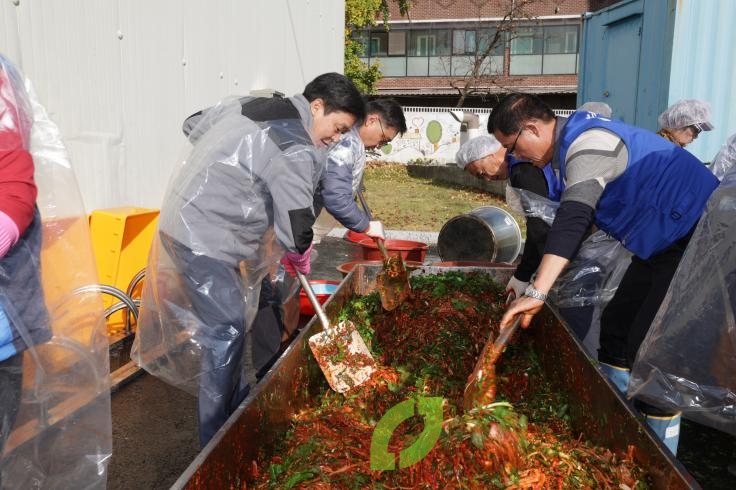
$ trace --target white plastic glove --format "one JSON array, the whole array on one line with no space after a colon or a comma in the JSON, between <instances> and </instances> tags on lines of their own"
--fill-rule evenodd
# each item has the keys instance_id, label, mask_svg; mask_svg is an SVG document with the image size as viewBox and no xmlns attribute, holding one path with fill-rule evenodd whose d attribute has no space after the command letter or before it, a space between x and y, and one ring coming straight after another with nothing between
<instances>
[{"instance_id":1,"label":"white plastic glove","mask_svg":"<svg viewBox=\"0 0 736 490\"><path fill-rule=\"evenodd\" d=\"M525 282L521 281L514 276L512 276L509 282L506 287L506 294L513 292L516 298L520 298L524 293L529 283L530 282Z\"/></svg>"},{"instance_id":2,"label":"white plastic glove","mask_svg":"<svg viewBox=\"0 0 736 490\"><path fill-rule=\"evenodd\" d=\"M364 233L372 238L376 238L385 239L384 229L382 223L379 221L370 221L368 229Z\"/></svg>"}]
</instances>

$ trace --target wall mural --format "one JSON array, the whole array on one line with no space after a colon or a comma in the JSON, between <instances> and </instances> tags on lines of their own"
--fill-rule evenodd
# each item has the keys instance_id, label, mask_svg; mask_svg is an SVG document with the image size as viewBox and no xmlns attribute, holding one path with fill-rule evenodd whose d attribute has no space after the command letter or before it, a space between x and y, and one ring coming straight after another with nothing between
<instances>
[{"instance_id":1,"label":"wall mural","mask_svg":"<svg viewBox=\"0 0 736 490\"><path fill-rule=\"evenodd\" d=\"M415 112L405 108L407 131L402 137L398 137L378 150L378 160L405 163L432 163L441 164L454 163L456 154L459 148L461 139L460 124L449 111L437 112ZM485 134L488 117L488 113L480 115L480 134Z\"/></svg>"},{"instance_id":2,"label":"wall mural","mask_svg":"<svg viewBox=\"0 0 736 490\"><path fill-rule=\"evenodd\" d=\"M423 110L429 108L421 108L403 107L407 125L407 131L402 137L398 137L375 152L373 158L383 161L403 163L438 164L455 163L455 156L459 148L461 138L466 141L468 134L461 136L460 124L449 111L458 109L441 108L435 111ZM487 134L487 123L491 109L483 108L467 108L462 110L479 115L479 128L471 137ZM557 116L568 116L575 111L567 109L553 109Z\"/></svg>"}]
</instances>

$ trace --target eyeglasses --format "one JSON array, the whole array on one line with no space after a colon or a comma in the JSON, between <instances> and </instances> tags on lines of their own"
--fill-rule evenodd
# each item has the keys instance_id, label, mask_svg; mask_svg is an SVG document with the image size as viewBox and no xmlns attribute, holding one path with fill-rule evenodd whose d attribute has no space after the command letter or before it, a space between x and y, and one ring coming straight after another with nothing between
<instances>
[{"instance_id":1,"label":"eyeglasses","mask_svg":"<svg viewBox=\"0 0 736 490\"><path fill-rule=\"evenodd\" d=\"M509 154L514 154L515 148L517 144L519 138L524 128L523 129L523 125L519 130L515 139L512 145L507 150Z\"/></svg>"},{"instance_id":2,"label":"eyeglasses","mask_svg":"<svg viewBox=\"0 0 736 490\"><path fill-rule=\"evenodd\" d=\"M703 130L700 124L694 124L689 127L693 130L693 132L695 137L697 137Z\"/></svg>"},{"instance_id":3,"label":"eyeglasses","mask_svg":"<svg viewBox=\"0 0 736 490\"><path fill-rule=\"evenodd\" d=\"M382 135L382 139L379 142L378 146L384 146L392 140L392 139L386 137L382 124L381 119L377 117L381 131Z\"/></svg>"}]
</instances>

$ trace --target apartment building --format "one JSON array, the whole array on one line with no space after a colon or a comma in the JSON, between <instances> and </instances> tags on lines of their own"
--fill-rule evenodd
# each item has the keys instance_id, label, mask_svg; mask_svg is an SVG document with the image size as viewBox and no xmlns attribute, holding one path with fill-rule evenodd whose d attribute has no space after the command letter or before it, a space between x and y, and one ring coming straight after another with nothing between
<instances>
[{"instance_id":1,"label":"apartment building","mask_svg":"<svg viewBox=\"0 0 736 490\"><path fill-rule=\"evenodd\" d=\"M571 109L576 105L582 14L612 5L616 0L416 0L413 4L407 17L402 17L393 3L387 31L382 22L372 28L353 32L353 37L362 43L364 50L364 62L370 65L379 64L383 75L377 87L377 94L396 97L404 106L444 107L457 105L461 93L457 87L463 87L470 78L472 87L463 103L464 107L479 107L493 102L498 95L513 91L537 94L554 108ZM473 66L480 57L479 69L473 75ZM515 15L510 23L505 18L512 10Z\"/></svg>"}]
</instances>

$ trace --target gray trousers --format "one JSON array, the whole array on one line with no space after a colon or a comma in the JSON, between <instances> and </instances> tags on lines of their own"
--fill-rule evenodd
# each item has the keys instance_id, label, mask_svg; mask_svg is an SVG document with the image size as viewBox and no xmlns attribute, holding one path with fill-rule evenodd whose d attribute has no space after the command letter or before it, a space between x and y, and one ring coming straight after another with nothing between
<instances>
[{"instance_id":1,"label":"gray trousers","mask_svg":"<svg viewBox=\"0 0 736 490\"><path fill-rule=\"evenodd\" d=\"M221 261L202 255L195 254L178 242L172 241L170 251L178 266L185 284L188 298L196 315L204 326L196 334L198 343L203 346L198 398L199 444L204 447L245 398L251 388L246 380L249 376L253 379L264 374L278 356L283 326L280 313L280 303L268 277L263 280L259 300L258 311L253 324L251 335L246 335L245 314L245 294L239 269ZM245 357L248 343L252 343L252 360L248 363ZM247 366L253 366L257 373L246 373Z\"/></svg>"}]
</instances>

